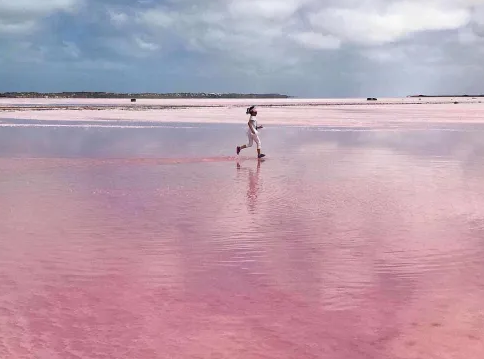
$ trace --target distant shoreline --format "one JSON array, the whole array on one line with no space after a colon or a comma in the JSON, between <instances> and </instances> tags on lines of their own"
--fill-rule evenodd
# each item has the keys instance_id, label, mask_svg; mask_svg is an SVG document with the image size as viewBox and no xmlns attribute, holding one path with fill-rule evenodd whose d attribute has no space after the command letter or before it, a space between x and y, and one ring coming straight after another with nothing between
<instances>
[{"instance_id":1,"label":"distant shoreline","mask_svg":"<svg viewBox=\"0 0 484 359\"><path fill-rule=\"evenodd\" d=\"M134 100L141 99L295 99L298 97L283 94L273 93L193 93L189 92L185 93L125 93L103 92L96 92L83 91L79 92L0 92L0 98L18 98L71 99L130 99ZM408 95L407 98L483 98L484 94L476 95L426 95L420 94L418 95Z\"/></svg>"},{"instance_id":2,"label":"distant shoreline","mask_svg":"<svg viewBox=\"0 0 484 359\"><path fill-rule=\"evenodd\" d=\"M261 94L223 93L122 93L100 92L59 92L55 93L27 92L5 92L0 94L0 98L85 98L104 99L108 98L115 99L196 99L250 99L274 99L279 98L288 99L293 97L287 95L270 93L266 94Z\"/></svg>"},{"instance_id":3,"label":"distant shoreline","mask_svg":"<svg viewBox=\"0 0 484 359\"><path fill-rule=\"evenodd\" d=\"M406 97L413 98L466 98L470 97L471 98L484 97L484 94L480 94L482 95L410 95Z\"/></svg>"}]
</instances>

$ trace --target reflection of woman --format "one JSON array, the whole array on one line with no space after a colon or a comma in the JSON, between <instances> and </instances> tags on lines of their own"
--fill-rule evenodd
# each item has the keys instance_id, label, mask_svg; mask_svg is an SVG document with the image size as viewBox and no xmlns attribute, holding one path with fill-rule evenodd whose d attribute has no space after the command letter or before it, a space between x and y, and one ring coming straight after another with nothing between
<instances>
[{"instance_id":1,"label":"reflection of woman","mask_svg":"<svg viewBox=\"0 0 484 359\"><path fill-rule=\"evenodd\" d=\"M257 126L256 115L257 117L257 111L254 105L247 109L246 114L251 114L248 123L248 128L247 132L248 140L248 145L237 146L237 156L241 150L252 146L254 141L256 142L257 146L258 158L261 158L265 156L264 154L261 154L261 143L260 139L258 135L258 129L262 129L264 126Z\"/></svg>"},{"instance_id":2,"label":"reflection of woman","mask_svg":"<svg viewBox=\"0 0 484 359\"><path fill-rule=\"evenodd\" d=\"M260 169L261 161L258 161L257 165L257 169L255 173L251 167L247 169L249 173L248 180L247 200L248 202L249 211L253 212L255 208L259 190L259 183ZM237 170L241 170L240 163L237 163Z\"/></svg>"}]
</instances>

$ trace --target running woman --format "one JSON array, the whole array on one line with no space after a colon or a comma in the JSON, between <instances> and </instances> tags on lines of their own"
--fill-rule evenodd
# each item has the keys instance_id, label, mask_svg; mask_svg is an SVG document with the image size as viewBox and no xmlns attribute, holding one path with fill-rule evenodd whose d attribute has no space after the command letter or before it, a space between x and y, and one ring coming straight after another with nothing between
<instances>
[{"instance_id":1,"label":"running woman","mask_svg":"<svg viewBox=\"0 0 484 359\"><path fill-rule=\"evenodd\" d=\"M263 128L263 126L257 126L256 115L257 117L257 111L254 106L250 106L252 107L247 108L246 114L251 114L248 123L248 128L247 132L248 140L248 145L237 146L237 155L239 155L240 151L245 148L252 147L254 141L256 142L257 146L258 159L265 156L265 154L261 154L261 143L260 139L258 135L258 130Z\"/></svg>"}]
</instances>

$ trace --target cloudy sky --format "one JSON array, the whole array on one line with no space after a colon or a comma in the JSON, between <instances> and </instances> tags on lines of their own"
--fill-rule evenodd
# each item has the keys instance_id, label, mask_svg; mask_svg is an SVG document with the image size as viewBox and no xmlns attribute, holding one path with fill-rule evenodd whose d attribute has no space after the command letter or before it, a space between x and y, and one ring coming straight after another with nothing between
<instances>
[{"instance_id":1,"label":"cloudy sky","mask_svg":"<svg viewBox=\"0 0 484 359\"><path fill-rule=\"evenodd\" d=\"M484 93L484 0L137 0L0 0L0 91L105 91L128 92L274 92L304 97L403 96L410 94Z\"/></svg>"}]
</instances>

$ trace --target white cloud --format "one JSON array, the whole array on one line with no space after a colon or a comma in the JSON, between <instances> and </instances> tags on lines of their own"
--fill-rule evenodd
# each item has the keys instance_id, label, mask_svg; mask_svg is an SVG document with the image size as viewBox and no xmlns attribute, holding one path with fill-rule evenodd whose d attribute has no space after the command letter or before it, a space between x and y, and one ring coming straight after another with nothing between
<instances>
[{"instance_id":1,"label":"white cloud","mask_svg":"<svg viewBox=\"0 0 484 359\"><path fill-rule=\"evenodd\" d=\"M407 54L401 49L372 49L364 50L363 53L364 56L373 61L380 63L393 63L407 60Z\"/></svg>"},{"instance_id":2,"label":"white cloud","mask_svg":"<svg viewBox=\"0 0 484 359\"><path fill-rule=\"evenodd\" d=\"M470 27L465 27L467 28L460 29L458 32L458 38L460 43L463 44L468 45L472 45L479 41L481 39L476 34Z\"/></svg>"},{"instance_id":3,"label":"white cloud","mask_svg":"<svg viewBox=\"0 0 484 359\"><path fill-rule=\"evenodd\" d=\"M159 45L152 43L143 41L141 38L137 37L134 40L139 47L139 48L143 50L154 51L158 50L160 47Z\"/></svg>"},{"instance_id":4,"label":"white cloud","mask_svg":"<svg viewBox=\"0 0 484 359\"><path fill-rule=\"evenodd\" d=\"M176 18L180 15L175 12L171 12L162 8L155 8L140 12L136 20L140 24L153 28L167 28L176 24Z\"/></svg>"},{"instance_id":5,"label":"white cloud","mask_svg":"<svg viewBox=\"0 0 484 359\"><path fill-rule=\"evenodd\" d=\"M184 40L187 47L198 50L226 50L227 54L238 56L241 49L251 48L255 51L270 51L294 48L294 44L313 50L325 51L338 48L343 44L353 44L363 46L376 46L388 43L395 43L416 34L431 31L456 30L479 18L476 4L482 4L483 0L415 0L393 1L374 0L360 1L346 0L321 2L316 0L288 0L284 1L270 0L208 0L202 4L188 0L171 7L155 7L139 11L137 17L137 24L156 33L158 39L164 38L168 29Z\"/></svg>"},{"instance_id":6,"label":"white cloud","mask_svg":"<svg viewBox=\"0 0 484 359\"><path fill-rule=\"evenodd\" d=\"M45 0L41 1L31 0L17 0L13 1L5 0L0 0L0 13L12 15L23 15L28 16L32 14L42 16L58 11L70 11L77 8L77 6L82 2L79 0Z\"/></svg>"},{"instance_id":7,"label":"white cloud","mask_svg":"<svg viewBox=\"0 0 484 359\"><path fill-rule=\"evenodd\" d=\"M11 35L19 34L23 34L27 33L31 31L35 28L36 24L35 21L30 20L26 20L21 22L10 23L6 20L2 20L0 17L0 34L4 33L5 34L13 34Z\"/></svg>"},{"instance_id":8,"label":"white cloud","mask_svg":"<svg viewBox=\"0 0 484 359\"><path fill-rule=\"evenodd\" d=\"M139 59L149 57L154 52L160 49L162 45L148 41L145 41L144 37L127 34L122 37L105 37L98 40L98 46L109 50L109 52L114 53L117 59L131 59L128 61L137 61L134 59Z\"/></svg>"},{"instance_id":9,"label":"white cloud","mask_svg":"<svg viewBox=\"0 0 484 359\"><path fill-rule=\"evenodd\" d=\"M472 21L471 26L474 33L476 35L480 37L484 37L484 2L483 0L481 5L474 6L472 9Z\"/></svg>"},{"instance_id":10,"label":"white cloud","mask_svg":"<svg viewBox=\"0 0 484 359\"><path fill-rule=\"evenodd\" d=\"M163 44L165 49L169 49L166 43L173 42L174 38L181 39L186 49L194 52L218 54L219 58L231 58L236 62L252 61L263 62L267 64L276 62L283 63L287 57L283 56L285 35L284 26L277 18L287 15L297 7L282 6L274 7L273 11L269 9L269 4L275 4L275 2L266 1L258 6L256 0L251 0L251 3L244 3L245 8L234 2L228 2L225 8L210 6L201 7L199 6L189 7L175 11L160 7L138 12L136 19L136 24L145 30L145 34L151 44Z\"/></svg>"},{"instance_id":11,"label":"white cloud","mask_svg":"<svg viewBox=\"0 0 484 359\"><path fill-rule=\"evenodd\" d=\"M296 41L304 47L312 49L338 49L341 45L341 41L337 38L331 35L322 35L321 33L311 32L302 32L292 35L292 36Z\"/></svg>"},{"instance_id":12,"label":"white cloud","mask_svg":"<svg viewBox=\"0 0 484 359\"><path fill-rule=\"evenodd\" d=\"M420 65L428 65L437 64L443 61L442 51L438 47L430 48L425 46L410 44L405 45L387 46L384 47L370 48L362 50L362 54L367 58L377 63L386 64L393 64Z\"/></svg>"},{"instance_id":13,"label":"white cloud","mask_svg":"<svg viewBox=\"0 0 484 359\"><path fill-rule=\"evenodd\" d=\"M268 19L284 20L293 15L305 2L300 0L286 0L282 1L276 0L234 0L229 3L228 12L235 17L248 20L255 17L260 17Z\"/></svg>"},{"instance_id":14,"label":"white cloud","mask_svg":"<svg viewBox=\"0 0 484 359\"><path fill-rule=\"evenodd\" d=\"M122 12L117 12L113 10L108 10L108 14L110 21L114 26L119 27L124 25L128 23L129 19L128 15Z\"/></svg>"},{"instance_id":15,"label":"white cloud","mask_svg":"<svg viewBox=\"0 0 484 359\"><path fill-rule=\"evenodd\" d=\"M352 8L327 8L309 16L311 25L338 37L347 42L368 45L383 44L398 41L409 35L425 31L457 29L467 24L471 18L470 9L444 6L439 6L437 1L400 1L379 7L366 7L362 5Z\"/></svg>"},{"instance_id":16,"label":"white cloud","mask_svg":"<svg viewBox=\"0 0 484 359\"><path fill-rule=\"evenodd\" d=\"M244 0L207 0L203 2L193 0L173 1L166 2L163 6L150 3L134 11L135 17L122 17L123 24L131 25L132 35L139 39L133 42L133 51L141 49L139 56L151 56L163 48L162 54L168 54L171 49L184 49L212 58L214 68L218 67L234 73L266 74L280 72L301 74L306 72L313 73L319 71L318 58L325 59L325 53L336 52L343 48L353 57L347 61L359 61L353 56L360 56L375 64L392 64L409 62L420 63L414 66L435 66L445 61L447 42L458 42L470 44L471 35L461 32L472 23L478 24L480 4L484 4L484 0L323 0ZM446 38L441 36L437 43L419 39L418 35L427 35L447 31ZM426 51L427 47L438 47L442 52ZM455 38L449 38L449 31L455 31ZM357 71L358 66L340 72ZM411 45L403 45L407 41Z\"/></svg>"},{"instance_id":17,"label":"white cloud","mask_svg":"<svg viewBox=\"0 0 484 359\"><path fill-rule=\"evenodd\" d=\"M41 1L37 0L0 0L0 33L9 34L23 34L32 32L36 30L40 21L44 18L57 12L75 12L83 2L83 0L45 0Z\"/></svg>"}]
</instances>

